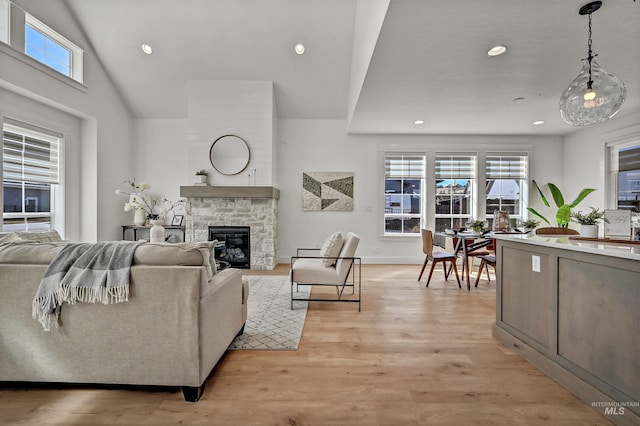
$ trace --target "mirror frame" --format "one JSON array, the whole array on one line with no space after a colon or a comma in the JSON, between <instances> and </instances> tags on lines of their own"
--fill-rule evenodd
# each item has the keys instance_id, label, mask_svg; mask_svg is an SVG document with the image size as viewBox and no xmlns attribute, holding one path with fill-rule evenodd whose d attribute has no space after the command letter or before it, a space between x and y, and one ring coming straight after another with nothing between
<instances>
[{"instance_id":1,"label":"mirror frame","mask_svg":"<svg viewBox=\"0 0 640 426\"><path fill-rule=\"evenodd\" d=\"M251 157L250 148L246 141L240 137L236 135L231 134L227 134L219 137L212 143L209 153L210 164L211 163L215 170L224 175L230 176L239 174L246 169L249 164ZM240 169L236 171L235 169L230 172L229 171L225 172L219 169L220 165L216 168L215 160L213 156L213 151L216 144L219 143L221 144L228 141L231 142L235 141L236 139L243 143L246 150L246 160ZM227 138L233 138L233 140L225 139ZM240 159L244 161L244 158L240 158Z\"/></svg>"}]
</instances>

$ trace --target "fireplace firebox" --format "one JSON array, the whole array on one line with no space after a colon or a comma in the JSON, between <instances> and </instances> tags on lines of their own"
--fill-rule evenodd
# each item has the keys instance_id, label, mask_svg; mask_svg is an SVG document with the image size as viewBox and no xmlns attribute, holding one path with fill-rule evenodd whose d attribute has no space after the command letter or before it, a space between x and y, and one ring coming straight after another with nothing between
<instances>
[{"instance_id":1,"label":"fireplace firebox","mask_svg":"<svg viewBox=\"0 0 640 426\"><path fill-rule=\"evenodd\" d=\"M209 236L208 241L218 240L218 242L215 247L215 258L221 261L225 261L229 263L231 267L237 268L250 269L251 265L250 258L250 227L246 226L209 226L208 231Z\"/></svg>"}]
</instances>

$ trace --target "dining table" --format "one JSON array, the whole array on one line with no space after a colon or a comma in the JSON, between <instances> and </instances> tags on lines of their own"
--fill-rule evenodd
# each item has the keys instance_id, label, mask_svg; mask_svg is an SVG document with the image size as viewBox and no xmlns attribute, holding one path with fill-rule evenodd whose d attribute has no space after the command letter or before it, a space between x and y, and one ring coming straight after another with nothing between
<instances>
[{"instance_id":1,"label":"dining table","mask_svg":"<svg viewBox=\"0 0 640 426\"><path fill-rule=\"evenodd\" d=\"M434 245L445 248L447 238L454 238L454 254L461 257L463 264L463 278L466 282L468 292L471 289L469 259L473 253L490 245L493 243L493 236L496 234L517 234L521 232L491 231L486 231L482 232L455 232L451 233L445 232L436 232L434 235Z\"/></svg>"}]
</instances>

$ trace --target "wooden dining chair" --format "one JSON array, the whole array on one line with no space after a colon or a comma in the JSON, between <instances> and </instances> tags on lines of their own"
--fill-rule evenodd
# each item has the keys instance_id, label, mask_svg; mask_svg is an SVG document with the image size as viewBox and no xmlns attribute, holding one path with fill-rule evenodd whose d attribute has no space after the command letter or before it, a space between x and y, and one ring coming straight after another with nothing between
<instances>
[{"instance_id":1,"label":"wooden dining chair","mask_svg":"<svg viewBox=\"0 0 640 426\"><path fill-rule=\"evenodd\" d=\"M489 266L493 267L495 273L496 265L496 256L491 254L480 257L481 261L477 274L475 283L475 287L477 287L483 270L485 268L488 281L490 282L491 278L489 272Z\"/></svg>"},{"instance_id":2,"label":"wooden dining chair","mask_svg":"<svg viewBox=\"0 0 640 426\"><path fill-rule=\"evenodd\" d=\"M419 282L429 261L432 261L432 263L426 285L428 287L435 267L437 263L442 263L445 274L445 280L448 280L448 274L446 265L447 261L451 264L456 276L459 288L461 288L461 285L456 263L458 257L445 251L433 252L433 235L432 231L425 229L421 229L421 232L423 244L423 252L425 255L425 260L418 279Z\"/></svg>"}]
</instances>

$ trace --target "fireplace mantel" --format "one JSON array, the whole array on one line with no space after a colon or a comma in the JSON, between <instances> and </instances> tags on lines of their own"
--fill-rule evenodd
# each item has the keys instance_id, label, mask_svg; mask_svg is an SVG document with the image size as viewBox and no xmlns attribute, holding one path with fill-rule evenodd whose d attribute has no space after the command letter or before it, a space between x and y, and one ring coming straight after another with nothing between
<instances>
[{"instance_id":1,"label":"fireplace mantel","mask_svg":"<svg viewBox=\"0 0 640 426\"><path fill-rule=\"evenodd\" d=\"M180 196L190 198L268 198L279 199L280 190L271 186L180 186Z\"/></svg>"}]
</instances>

